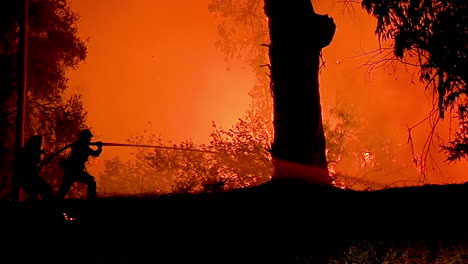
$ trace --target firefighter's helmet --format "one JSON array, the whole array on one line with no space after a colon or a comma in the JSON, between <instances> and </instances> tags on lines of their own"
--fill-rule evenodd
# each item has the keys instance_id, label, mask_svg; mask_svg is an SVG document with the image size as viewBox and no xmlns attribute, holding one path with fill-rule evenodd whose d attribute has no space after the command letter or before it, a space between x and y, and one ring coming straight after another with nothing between
<instances>
[{"instance_id":1,"label":"firefighter's helmet","mask_svg":"<svg viewBox=\"0 0 468 264\"><path fill-rule=\"evenodd\" d=\"M90 131L89 129L84 129L79 133L78 137L81 138L89 138L93 137L93 135Z\"/></svg>"}]
</instances>

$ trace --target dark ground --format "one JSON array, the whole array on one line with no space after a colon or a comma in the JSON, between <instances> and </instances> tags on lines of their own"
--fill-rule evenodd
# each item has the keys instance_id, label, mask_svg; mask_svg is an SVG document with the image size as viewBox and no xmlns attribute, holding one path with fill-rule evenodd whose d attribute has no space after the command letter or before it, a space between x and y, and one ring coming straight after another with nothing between
<instances>
[{"instance_id":1,"label":"dark ground","mask_svg":"<svg viewBox=\"0 0 468 264\"><path fill-rule=\"evenodd\" d=\"M468 184L440 185L400 188L368 192L344 190L325 186L283 181L269 183L252 188L221 193L131 198L120 197L99 199L95 201L77 200L66 200L60 203L45 202L10 204L1 204L0 209L2 233L0 252L3 260L12 259L12 263L29 263L31 256L39 263L306 263L298 261L304 257L312 257L314 264L336 253L349 243L366 240L386 240L396 244L411 241L425 241L430 244L468 245L468 221L467 210ZM66 221L63 213L75 219Z\"/></svg>"}]
</instances>

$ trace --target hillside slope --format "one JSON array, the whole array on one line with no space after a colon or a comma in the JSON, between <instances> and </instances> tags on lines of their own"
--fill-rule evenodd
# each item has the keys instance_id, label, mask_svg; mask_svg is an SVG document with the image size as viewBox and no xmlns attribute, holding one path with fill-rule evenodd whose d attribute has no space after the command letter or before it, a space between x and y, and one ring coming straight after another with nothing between
<instances>
[{"instance_id":1,"label":"hillside slope","mask_svg":"<svg viewBox=\"0 0 468 264\"><path fill-rule=\"evenodd\" d=\"M251 188L226 192L194 195L190 194L132 198L126 197L102 198L95 201L77 200L49 203L43 202L15 204L2 204L1 209L1 225L6 231L2 237L4 253L10 253L16 257L29 257L20 252L32 252L48 261L60 262L67 258L70 263L199 263L259 263L266 259L271 263L284 258L311 255L325 257L335 253L348 243L366 240L389 240L394 242L421 241L463 244L468 243L467 210L468 184L440 185L430 185L419 187L397 188L370 192L343 190L327 186L315 185L292 181L278 181Z\"/></svg>"}]
</instances>

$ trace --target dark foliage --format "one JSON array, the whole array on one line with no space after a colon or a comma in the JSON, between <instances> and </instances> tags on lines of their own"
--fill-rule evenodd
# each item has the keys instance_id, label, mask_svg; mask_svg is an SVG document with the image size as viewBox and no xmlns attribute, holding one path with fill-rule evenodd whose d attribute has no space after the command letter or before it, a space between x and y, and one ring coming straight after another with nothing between
<instances>
[{"instance_id":1,"label":"dark foliage","mask_svg":"<svg viewBox=\"0 0 468 264\"><path fill-rule=\"evenodd\" d=\"M377 18L377 25L376 32L381 39L393 41L394 56L398 60L419 67L421 81L432 87L437 100L437 105L440 118L444 118L446 112L456 108L460 125L459 129L456 133L456 139L441 147L447 152L449 162L465 157L467 153L463 149L463 144L467 143L467 137L468 129L464 124L468 118L468 27L468 2L456 0L362 0L362 7Z\"/></svg>"},{"instance_id":2,"label":"dark foliage","mask_svg":"<svg viewBox=\"0 0 468 264\"><path fill-rule=\"evenodd\" d=\"M43 135L44 141L44 148L49 155L73 140L77 132L85 126L86 114L82 105L81 98L77 95L65 96L64 92L67 87L67 71L76 68L79 62L84 60L86 56L86 47L84 42L78 38L76 24L78 15L71 10L67 0L29 0L29 15L27 75L25 121L25 139L36 134ZM9 1L0 1L0 147L0 196L5 192L11 173L11 165L13 157L13 147L15 128L14 122L16 115L16 99L19 31L21 8L21 1ZM41 172L52 185L58 176L51 167L47 167Z\"/></svg>"}]
</instances>

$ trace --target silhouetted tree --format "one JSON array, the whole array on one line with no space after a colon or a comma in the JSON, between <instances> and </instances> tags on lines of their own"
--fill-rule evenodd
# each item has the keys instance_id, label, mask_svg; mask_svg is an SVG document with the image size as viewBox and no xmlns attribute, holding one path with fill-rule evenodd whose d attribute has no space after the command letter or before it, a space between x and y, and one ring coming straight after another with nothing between
<instances>
[{"instance_id":1,"label":"silhouetted tree","mask_svg":"<svg viewBox=\"0 0 468 264\"><path fill-rule=\"evenodd\" d=\"M263 5L261 1L255 0L232 1L214 0L209 5L209 11L220 15L223 19L217 29L221 38L216 45L225 53L227 60L239 59L252 67L257 77L257 83L250 91L255 111L269 119L273 116L274 120L275 140L272 151L277 153L279 160L286 160L314 166L323 169L322 176L328 179L327 165L325 154L325 141L322 128L320 100L318 92L318 79L319 55L323 44L330 41L335 29L329 28L325 29L328 24L320 22L319 15L314 14L310 1L300 1L296 3L283 3L286 8L285 14L278 16L287 30L291 30L290 35L283 35L274 39L286 38L278 47L290 41L290 46L280 48L270 53L270 57L278 51L291 54L291 58L298 58L282 62L276 59L280 66L268 65L265 50L262 46L268 46L272 31L270 14L261 11ZM259 66L271 66L271 84L268 86L265 72L268 68ZM283 71L290 66L290 73L295 72L299 69L305 74L289 75ZM275 83L274 77L296 83L281 84ZM297 76L317 76L300 80ZM329 36L318 36L328 30ZM299 145L310 151L300 151ZM310 56L312 49L317 55ZM270 1L265 1L264 5L270 5ZM279 86L293 86L284 89ZM304 135L308 135L309 139L303 139ZM308 96L306 87L310 88ZM295 10L293 5L300 6ZM317 83L314 88L314 77ZM308 11L302 12L302 7ZM304 52L304 56L297 54ZM298 125L303 121L305 125ZM267 29L270 24L270 33ZM270 104L272 97L274 103ZM311 66L316 61L316 66ZM318 40L314 43L314 37ZM279 156L290 156L287 158Z\"/></svg>"},{"instance_id":2,"label":"silhouetted tree","mask_svg":"<svg viewBox=\"0 0 468 264\"><path fill-rule=\"evenodd\" d=\"M391 146L391 140L381 135L374 135L374 145L365 145L361 142L364 136L368 142L369 135L363 135L362 128L355 118L354 114L348 106L339 103L323 116L328 119L324 121L324 132L326 140L326 155L330 174L335 180L334 184L343 184L347 187L363 189L368 188L377 189L396 181L389 179L391 174L398 170L401 179L395 183L402 184L413 184L418 181L418 170L423 168L404 161L398 156L402 150L400 146ZM218 26L219 39L215 45L225 54L226 62L239 61L249 65L256 75L257 82L249 93L252 98L252 108L256 113L264 116L268 122L272 122L272 112L273 108L271 102L272 96L270 92L268 73L267 61L268 51L264 46L269 42L268 21L263 10L263 0L242 0L236 1L212 0L209 5L209 10L220 18Z\"/></svg>"},{"instance_id":3,"label":"silhouetted tree","mask_svg":"<svg viewBox=\"0 0 468 264\"><path fill-rule=\"evenodd\" d=\"M468 155L468 96L468 2L455 0L362 0L362 7L377 18L376 32L381 40L393 42L393 57L384 60L394 59L419 68L420 78L422 82L426 83L428 88L432 88L436 99L436 105L438 109L439 118L444 118L446 112L456 108L458 114L456 118L460 121L459 129L455 132L456 139L443 146L449 161L457 160Z\"/></svg>"},{"instance_id":4,"label":"silhouetted tree","mask_svg":"<svg viewBox=\"0 0 468 264\"><path fill-rule=\"evenodd\" d=\"M26 96L25 123L25 138L34 134L44 135L44 149L47 153L45 157L62 147L67 142L71 142L78 132L85 127L86 114L79 96L73 95L67 98L64 93L67 87L67 70L76 68L79 62L84 60L86 56L86 47L84 42L78 38L76 23L78 15L71 10L67 0L29 0L29 9L27 87ZM0 188L7 186L11 168L14 137L14 121L16 110L16 80L18 52L18 28L21 11L21 1L0 1L0 141L0 163L1 171ZM54 172L46 166L42 173L47 174ZM50 183L54 184L50 174L46 176ZM59 176L55 174L53 178L55 179Z\"/></svg>"},{"instance_id":5,"label":"silhouetted tree","mask_svg":"<svg viewBox=\"0 0 468 264\"><path fill-rule=\"evenodd\" d=\"M290 178L300 178L307 181L318 183L331 184L327 166L325 141L322 120L318 75L321 49L330 44L335 32L335 25L332 18L325 15L319 15L315 13L310 0L283 1L277 0L265 0L265 12L269 21L270 38L269 51L271 70L271 88L273 92L274 106L274 139L271 151L275 168L273 179Z\"/></svg>"}]
</instances>

